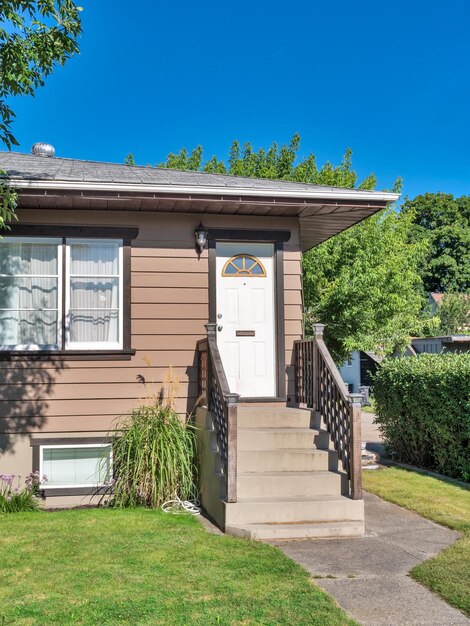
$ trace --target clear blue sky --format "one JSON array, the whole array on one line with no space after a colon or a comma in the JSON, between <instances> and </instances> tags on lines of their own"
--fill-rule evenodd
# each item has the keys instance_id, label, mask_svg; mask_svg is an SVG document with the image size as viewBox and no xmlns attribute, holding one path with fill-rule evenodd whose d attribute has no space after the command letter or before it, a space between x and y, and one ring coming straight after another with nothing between
<instances>
[{"instance_id":1,"label":"clear blue sky","mask_svg":"<svg viewBox=\"0 0 470 626\"><path fill-rule=\"evenodd\" d=\"M470 0L325 1L305 0L278 2L261 0L168 2L109 0L82 0L84 33L81 39L81 54L57 70L35 97L13 101L18 118L14 129L22 151L28 152L35 141L47 141L55 145L57 156L120 162L130 150L139 164L157 163L170 151L202 144L207 158L214 154L224 158L232 140L251 141L255 147L288 141L294 132L300 132L302 155L314 151L320 163L328 159L337 164L347 146L352 147L354 166L361 177L374 170L381 188L389 188L399 174L404 178L404 193L412 197L428 190L470 195L470 55L469 48Z\"/></svg>"}]
</instances>

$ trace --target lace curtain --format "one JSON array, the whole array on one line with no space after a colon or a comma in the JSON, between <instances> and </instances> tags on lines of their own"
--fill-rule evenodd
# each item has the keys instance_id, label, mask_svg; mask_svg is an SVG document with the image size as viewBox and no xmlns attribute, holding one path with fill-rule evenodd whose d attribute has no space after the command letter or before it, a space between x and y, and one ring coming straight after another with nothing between
<instances>
[{"instance_id":1,"label":"lace curtain","mask_svg":"<svg viewBox=\"0 0 470 626\"><path fill-rule=\"evenodd\" d=\"M37 241L13 238L6 238L0 242L0 345L4 347L23 346L37 346L43 348L58 348L61 319L65 316L67 344L89 344L91 349L94 344L118 344L120 337L119 327L120 317L119 305L120 299L120 241L68 240L68 275L66 279L67 311L62 311L62 303L59 299L60 285L60 268L62 261L62 240Z\"/></svg>"},{"instance_id":2,"label":"lace curtain","mask_svg":"<svg viewBox=\"0 0 470 626\"><path fill-rule=\"evenodd\" d=\"M16 240L3 240L0 246L0 344L4 346L27 345L56 346L58 341L58 248L59 240L45 243Z\"/></svg>"},{"instance_id":3,"label":"lace curtain","mask_svg":"<svg viewBox=\"0 0 470 626\"><path fill-rule=\"evenodd\" d=\"M119 339L119 242L95 241L70 241L70 279L69 340L75 343L117 343Z\"/></svg>"}]
</instances>

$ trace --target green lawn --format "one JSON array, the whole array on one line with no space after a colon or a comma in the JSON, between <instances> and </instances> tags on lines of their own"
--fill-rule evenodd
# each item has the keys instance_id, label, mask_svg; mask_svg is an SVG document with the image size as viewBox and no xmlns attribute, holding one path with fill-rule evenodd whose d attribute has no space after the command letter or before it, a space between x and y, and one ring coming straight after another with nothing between
<instances>
[{"instance_id":1,"label":"green lawn","mask_svg":"<svg viewBox=\"0 0 470 626\"><path fill-rule=\"evenodd\" d=\"M463 533L463 537L437 556L413 568L411 576L442 596L446 601L470 615L470 487L458 485L454 482L399 468L387 468L375 471L363 472L364 488L384 499L402 506L436 522Z\"/></svg>"},{"instance_id":2,"label":"green lawn","mask_svg":"<svg viewBox=\"0 0 470 626\"><path fill-rule=\"evenodd\" d=\"M309 577L308 573L274 547L207 533L195 518L174 516L143 509L129 510L90 509L55 512L20 513L0 516L0 624L28 625L71 624L93 625L116 624L181 625L240 624L334 626L355 624Z\"/></svg>"}]
</instances>

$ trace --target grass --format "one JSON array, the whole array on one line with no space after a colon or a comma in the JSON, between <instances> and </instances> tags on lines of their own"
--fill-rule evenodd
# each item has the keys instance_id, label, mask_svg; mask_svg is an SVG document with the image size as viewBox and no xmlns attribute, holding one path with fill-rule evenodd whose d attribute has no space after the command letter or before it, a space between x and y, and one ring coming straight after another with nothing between
<instances>
[{"instance_id":1,"label":"grass","mask_svg":"<svg viewBox=\"0 0 470 626\"><path fill-rule=\"evenodd\" d=\"M364 488L384 499L416 512L424 517L462 533L463 537L438 555L413 568L410 573L412 577L443 597L450 604L470 615L470 488L451 480L437 478L421 473L398 468L388 468L363 474Z\"/></svg>"},{"instance_id":2,"label":"grass","mask_svg":"<svg viewBox=\"0 0 470 626\"><path fill-rule=\"evenodd\" d=\"M0 516L1 531L0 540L0 624L29 625L60 624L101 625L147 624L196 625L227 624L250 626L256 624L271 625L350 626L354 624L326 593L321 590L301 567L271 546L207 533L196 519L185 516L175 516L145 509L90 509L55 512L18 513Z\"/></svg>"}]
</instances>

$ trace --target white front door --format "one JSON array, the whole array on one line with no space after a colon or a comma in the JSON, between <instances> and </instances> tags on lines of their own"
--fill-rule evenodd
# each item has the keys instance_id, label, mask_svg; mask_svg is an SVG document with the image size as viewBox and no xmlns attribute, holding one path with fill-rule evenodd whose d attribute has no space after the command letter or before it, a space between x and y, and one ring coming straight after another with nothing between
<instances>
[{"instance_id":1,"label":"white front door","mask_svg":"<svg viewBox=\"0 0 470 626\"><path fill-rule=\"evenodd\" d=\"M274 244L216 243L217 261L216 265L217 279L216 283L217 299L217 342L231 392L237 393L244 397L276 397L276 368L274 274Z\"/></svg>"}]
</instances>

